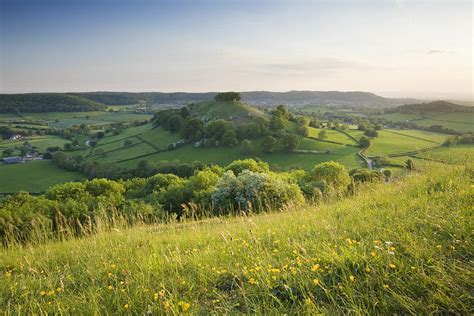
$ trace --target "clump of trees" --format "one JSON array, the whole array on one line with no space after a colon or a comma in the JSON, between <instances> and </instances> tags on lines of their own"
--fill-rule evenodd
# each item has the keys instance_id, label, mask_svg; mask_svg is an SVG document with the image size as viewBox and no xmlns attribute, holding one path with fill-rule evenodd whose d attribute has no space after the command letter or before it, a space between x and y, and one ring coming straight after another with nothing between
<instances>
[{"instance_id":1,"label":"clump of trees","mask_svg":"<svg viewBox=\"0 0 474 316\"><path fill-rule=\"evenodd\" d=\"M64 233L79 234L92 232L97 219L112 219L119 215L131 223L136 221L151 222L162 220L171 216L189 216L196 217L243 212L256 212L283 208L288 205L302 203L305 197L311 199L328 198L348 192L352 179L346 169L336 162L327 162L316 166L310 171L297 170L286 173L276 173L271 171L267 163L252 159L236 160L225 167L196 165L192 167L174 163L156 166L142 161L136 171L148 176L140 179L138 174L132 174L127 178L113 180L98 178L81 182L73 182L56 185L40 196L32 196L23 192L8 197L0 201L0 237L4 241L13 236L17 240L28 241L38 229L50 232L52 236ZM182 176L176 174L178 169L182 172Z\"/></svg>"},{"instance_id":2,"label":"clump of trees","mask_svg":"<svg viewBox=\"0 0 474 316\"><path fill-rule=\"evenodd\" d=\"M450 147L448 146L453 146L459 144L474 144L474 134L470 133L469 133L458 136L453 136L449 137L443 142L443 146Z\"/></svg>"},{"instance_id":3,"label":"clump of trees","mask_svg":"<svg viewBox=\"0 0 474 316\"><path fill-rule=\"evenodd\" d=\"M216 95L214 99L215 99L215 101L225 102L232 101L240 101L241 99L241 97L239 93L237 92L221 92Z\"/></svg>"}]
</instances>

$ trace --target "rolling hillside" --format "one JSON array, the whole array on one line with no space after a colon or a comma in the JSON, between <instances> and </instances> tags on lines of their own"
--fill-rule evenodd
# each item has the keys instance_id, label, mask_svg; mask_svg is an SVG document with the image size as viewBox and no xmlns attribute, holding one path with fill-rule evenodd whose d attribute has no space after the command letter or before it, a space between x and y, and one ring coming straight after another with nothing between
<instances>
[{"instance_id":1,"label":"rolling hillside","mask_svg":"<svg viewBox=\"0 0 474 316\"><path fill-rule=\"evenodd\" d=\"M208 121L218 119L223 119L237 123L242 123L251 121L258 117L263 117L264 113L254 107L242 102L233 102L235 101L228 102L206 101L207 102L194 103L189 105L188 108L192 116L198 117L204 121Z\"/></svg>"},{"instance_id":2,"label":"rolling hillside","mask_svg":"<svg viewBox=\"0 0 474 316\"><path fill-rule=\"evenodd\" d=\"M32 94L0 94L0 113L5 113L44 112L79 112L103 110L107 107L103 104L99 103L73 95L58 93L36 93Z\"/></svg>"},{"instance_id":3,"label":"rolling hillside","mask_svg":"<svg viewBox=\"0 0 474 316\"><path fill-rule=\"evenodd\" d=\"M0 251L0 268L2 275L0 286L0 313L5 314L203 314L331 314L373 314L380 315L403 314L471 314L472 264L472 183L465 166L440 168L433 165L425 172L416 172L403 180L361 188L357 195L340 199L336 202L290 208L282 212L227 218L217 218L129 228L124 221L116 220L112 231L99 230L95 236L4 248Z\"/></svg>"}]
</instances>

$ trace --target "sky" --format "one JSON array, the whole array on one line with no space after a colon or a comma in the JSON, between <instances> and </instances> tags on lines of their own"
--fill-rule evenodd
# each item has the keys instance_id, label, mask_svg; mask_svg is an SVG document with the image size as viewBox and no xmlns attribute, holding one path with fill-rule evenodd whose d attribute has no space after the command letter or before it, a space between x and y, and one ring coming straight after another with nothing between
<instances>
[{"instance_id":1,"label":"sky","mask_svg":"<svg viewBox=\"0 0 474 316\"><path fill-rule=\"evenodd\" d=\"M96 91L185 91L189 92L266 90L273 91L308 90L371 91L385 96L430 98L473 99L473 1L391 1L387 0L361 1L258 1L216 0L212 1L90 0L0 0L0 93Z\"/></svg>"}]
</instances>

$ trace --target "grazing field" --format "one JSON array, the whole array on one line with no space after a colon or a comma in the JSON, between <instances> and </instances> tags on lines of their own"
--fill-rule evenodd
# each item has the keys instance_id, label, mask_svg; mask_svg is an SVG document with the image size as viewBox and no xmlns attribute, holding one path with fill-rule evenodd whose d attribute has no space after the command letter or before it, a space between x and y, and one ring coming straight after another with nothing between
<instances>
[{"instance_id":1,"label":"grazing field","mask_svg":"<svg viewBox=\"0 0 474 316\"><path fill-rule=\"evenodd\" d=\"M326 140L352 145L357 145L357 144L354 140L343 133L340 132L336 130L328 129L324 129L326 132L326 136L328 136L324 139ZM321 130L321 129L310 127L310 132L309 136L312 137L318 138L318 135ZM358 139L357 137L354 138Z\"/></svg>"},{"instance_id":2,"label":"grazing field","mask_svg":"<svg viewBox=\"0 0 474 316\"><path fill-rule=\"evenodd\" d=\"M80 180L85 177L79 173L67 171L54 166L50 160L44 160L42 161L33 161L25 163L10 165L0 165L0 192L14 193L18 191L39 192L44 192L50 187L56 184L66 182Z\"/></svg>"},{"instance_id":3,"label":"grazing field","mask_svg":"<svg viewBox=\"0 0 474 316\"><path fill-rule=\"evenodd\" d=\"M337 202L291 208L282 212L232 218L221 218L130 228L119 226L111 232L101 232L91 237L3 248L0 253L0 268L2 275L0 286L0 312L7 314L222 314L374 314L379 315L402 314L471 314L473 307L471 295L472 285L472 190L472 168L461 166L429 169L424 173L415 172L404 179L386 184L363 186L356 196L344 198Z\"/></svg>"},{"instance_id":4,"label":"grazing field","mask_svg":"<svg viewBox=\"0 0 474 316\"><path fill-rule=\"evenodd\" d=\"M242 154L239 147L205 148L196 148L191 144L186 145L177 149L163 152L152 155L146 157L146 160L152 161L167 160L178 160L182 162L191 163L195 161L200 161L207 163L222 165L226 165L234 160L241 159L248 157L259 158L269 163L273 169L280 169L287 170L293 168L311 169L315 164L325 161L332 160L340 162L348 168L353 168L361 166L362 161L356 155L358 148L348 147L327 143L319 142L315 140L307 139L302 139L302 149L327 151L331 149L332 153L328 154L292 153L287 153L277 152L269 154L263 153L260 148L260 140L253 141L253 154L247 155ZM127 167L134 167L138 162L145 158L138 158L120 164Z\"/></svg>"},{"instance_id":5,"label":"grazing field","mask_svg":"<svg viewBox=\"0 0 474 316\"><path fill-rule=\"evenodd\" d=\"M23 143L26 142L35 147L40 153L44 153L48 147L52 147L56 146L63 147L64 144L69 142L69 141L58 136L50 135L46 135L42 136L25 137L19 140L8 140L0 141L0 147L2 150L8 148L12 149L22 147Z\"/></svg>"},{"instance_id":6,"label":"grazing field","mask_svg":"<svg viewBox=\"0 0 474 316\"><path fill-rule=\"evenodd\" d=\"M430 140L423 140L418 138L410 137L414 135L409 136L400 134L398 130L379 130L379 136L373 139L371 147L368 149L367 154L370 156L377 156L382 155L396 154L405 152L418 150L426 148L434 147L440 145Z\"/></svg>"},{"instance_id":7,"label":"grazing field","mask_svg":"<svg viewBox=\"0 0 474 316\"><path fill-rule=\"evenodd\" d=\"M474 145L458 145L451 147L444 147L430 151L422 153L416 154L417 157L419 157L438 160L445 161L453 163L474 163Z\"/></svg>"},{"instance_id":8,"label":"grazing field","mask_svg":"<svg viewBox=\"0 0 474 316\"><path fill-rule=\"evenodd\" d=\"M460 112L446 113L432 112L422 113L423 114L417 113L410 114L400 113L390 113L384 114L381 116L394 122L412 122L418 125L426 127L433 125L441 125L448 128L451 128L460 132L474 132L474 112Z\"/></svg>"},{"instance_id":9,"label":"grazing field","mask_svg":"<svg viewBox=\"0 0 474 316\"><path fill-rule=\"evenodd\" d=\"M58 112L36 113L21 113L22 118L28 120L45 122L49 127L58 128L67 128L76 125L84 124L91 125L102 125L117 122L126 122L141 121L150 119L153 115L149 114L139 114L131 112L118 111L116 112L97 111L93 112Z\"/></svg>"}]
</instances>

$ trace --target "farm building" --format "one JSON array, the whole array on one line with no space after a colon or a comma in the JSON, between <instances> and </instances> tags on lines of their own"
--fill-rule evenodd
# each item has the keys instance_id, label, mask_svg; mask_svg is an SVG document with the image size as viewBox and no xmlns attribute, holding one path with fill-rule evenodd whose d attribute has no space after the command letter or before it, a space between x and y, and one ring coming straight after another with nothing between
<instances>
[{"instance_id":1,"label":"farm building","mask_svg":"<svg viewBox=\"0 0 474 316\"><path fill-rule=\"evenodd\" d=\"M3 158L4 163L7 164L12 164L21 163L22 161L21 157L17 156L13 156L11 157L7 157Z\"/></svg>"}]
</instances>

